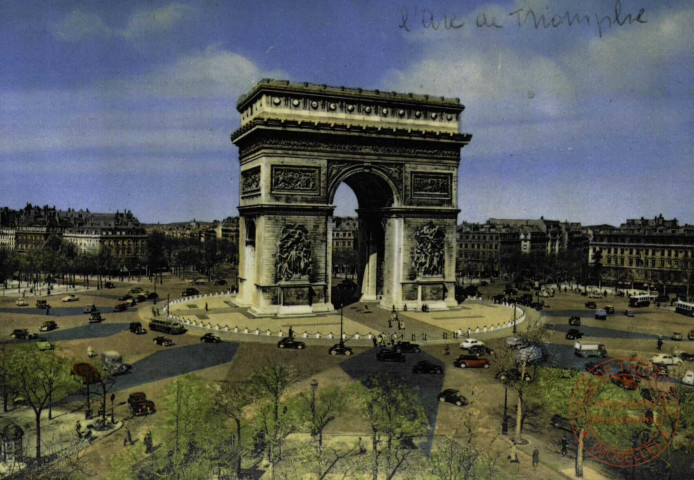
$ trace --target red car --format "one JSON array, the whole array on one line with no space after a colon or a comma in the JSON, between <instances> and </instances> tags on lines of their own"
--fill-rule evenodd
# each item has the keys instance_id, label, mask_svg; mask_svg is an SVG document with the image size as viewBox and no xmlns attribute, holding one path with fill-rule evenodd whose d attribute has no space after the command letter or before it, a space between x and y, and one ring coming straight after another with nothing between
<instances>
[{"instance_id":1,"label":"red car","mask_svg":"<svg viewBox=\"0 0 694 480\"><path fill-rule=\"evenodd\" d=\"M624 371L612 376L611 380L614 384L626 390L634 390L638 389L639 383L638 379L633 375Z\"/></svg>"},{"instance_id":2,"label":"red car","mask_svg":"<svg viewBox=\"0 0 694 480\"><path fill-rule=\"evenodd\" d=\"M484 358L479 358L474 355L460 355L458 359L453 362L454 366L460 368L489 368L490 366L489 361Z\"/></svg>"}]
</instances>

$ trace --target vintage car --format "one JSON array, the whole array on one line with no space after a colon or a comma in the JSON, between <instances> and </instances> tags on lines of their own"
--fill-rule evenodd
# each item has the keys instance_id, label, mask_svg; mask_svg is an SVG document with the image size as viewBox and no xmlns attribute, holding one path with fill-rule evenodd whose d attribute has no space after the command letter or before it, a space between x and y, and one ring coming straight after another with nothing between
<instances>
[{"instance_id":1,"label":"vintage car","mask_svg":"<svg viewBox=\"0 0 694 480\"><path fill-rule=\"evenodd\" d=\"M73 294L69 294L71 295L66 296L61 299L62 302L69 302L78 301L79 299L80 298Z\"/></svg>"},{"instance_id":2,"label":"vintage car","mask_svg":"<svg viewBox=\"0 0 694 480\"><path fill-rule=\"evenodd\" d=\"M460 355L453 363L454 366L460 368L489 368L490 366L489 361L486 359L477 357L476 355Z\"/></svg>"},{"instance_id":3,"label":"vintage car","mask_svg":"<svg viewBox=\"0 0 694 480\"><path fill-rule=\"evenodd\" d=\"M16 305L21 307L30 305L23 299L19 299L16 301Z\"/></svg>"},{"instance_id":4,"label":"vintage car","mask_svg":"<svg viewBox=\"0 0 694 480\"><path fill-rule=\"evenodd\" d=\"M130 394L128 398L128 404L131 411L134 416L142 416L155 413L156 411L155 404L151 401L146 399L146 394L142 392L136 392Z\"/></svg>"},{"instance_id":5,"label":"vintage car","mask_svg":"<svg viewBox=\"0 0 694 480\"><path fill-rule=\"evenodd\" d=\"M58 328L58 326L56 322L52 320L50 320L43 322L43 323L39 330L42 331L51 331Z\"/></svg>"},{"instance_id":6,"label":"vintage car","mask_svg":"<svg viewBox=\"0 0 694 480\"><path fill-rule=\"evenodd\" d=\"M458 390L452 389L447 389L438 394L438 400L441 402L445 402L454 404L458 406L464 406L468 404L467 400Z\"/></svg>"},{"instance_id":7,"label":"vintage car","mask_svg":"<svg viewBox=\"0 0 694 480\"><path fill-rule=\"evenodd\" d=\"M434 374L443 374L443 366L435 364L426 360L419 361L413 368L412 371L415 374L421 374L425 373Z\"/></svg>"},{"instance_id":8,"label":"vintage car","mask_svg":"<svg viewBox=\"0 0 694 480\"><path fill-rule=\"evenodd\" d=\"M306 346L304 342L298 341L293 338L287 337L278 342L277 347L281 349L296 349L301 350L305 348Z\"/></svg>"},{"instance_id":9,"label":"vintage car","mask_svg":"<svg viewBox=\"0 0 694 480\"><path fill-rule=\"evenodd\" d=\"M328 352L331 356L342 355L349 356L353 354L353 352L352 348L345 346L343 342L336 344L331 347Z\"/></svg>"}]
</instances>

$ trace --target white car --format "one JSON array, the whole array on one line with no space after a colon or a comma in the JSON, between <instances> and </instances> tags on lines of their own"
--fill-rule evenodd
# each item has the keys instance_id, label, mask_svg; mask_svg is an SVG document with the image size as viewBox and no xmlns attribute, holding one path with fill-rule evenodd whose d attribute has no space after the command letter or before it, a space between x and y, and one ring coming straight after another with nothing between
<instances>
[{"instance_id":1,"label":"white car","mask_svg":"<svg viewBox=\"0 0 694 480\"><path fill-rule=\"evenodd\" d=\"M78 301L79 299L78 297L73 294L67 296L62 298L62 302L67 302Z\"/></svg>"},{"instance_id":2,"label":"white car","mask_svg":"<svg viewBox=\"0 0 694 480\"><path fill-rule=\"evenodd\" d=\"M687 385L694 386L694 371L688 370L684 375L682 379L682 383Z\"/></svg>"},{"instance_id":3,"label":"white car","mask_svg":"<svg viewBox=\"0 0 694 480\"><path fill-rule=\"evenodd\" d=\"M525 347L527 344L523 338L516 336L506 337L506 344L509 348L516 349Z\"/></svg>"},{"instance_id":4,"label":"white car","mask_svg":"<svg viewBox=\"0 0 694 480\"><path fill-rule=\"evenodd\" d=\"M668 354L658 354L651 358L650 362L657 365L668 366L676 366L682 364L683 360L679 357Z\"/></svg>"},{"instance_id":5,"label":"white car","mask_svg":"<svg viewBox=\"0 0 694 480\"><path fill-rule=\"evenodd\" d=\"M473 338L468 338L470 339L465 339L460 345L461 350L462 349L469 349L474 346L482 346L485 344L484 343L478 340Z\"/></svg>"}]
</instances>

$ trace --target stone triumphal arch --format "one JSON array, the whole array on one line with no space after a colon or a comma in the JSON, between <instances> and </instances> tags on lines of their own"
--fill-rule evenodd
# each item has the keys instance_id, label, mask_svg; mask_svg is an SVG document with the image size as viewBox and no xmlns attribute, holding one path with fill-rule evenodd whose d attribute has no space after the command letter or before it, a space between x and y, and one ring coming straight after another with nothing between
<instances>
[{"instance_id":1,"label":"stone triumphal arch","mask_svg":"<svg viewBox=\"0 0 694 480\"><path fill-rule=\"evenodd\" d=\"M350 186L358 198L360 270L358 278L363 300L378 300L382 306L445 308L456 305L454 297L458 172L461 148L469 143L472 135L459 133L460 115L464 108L457 99L270 80L262 80L237 102L242 119L241 127L232 134L232 142L238 146L241 167L239 292L236 300L255 314L303 314L333 310L331 294L333 200L338 187L343 182Z\"/></svg>"}]
</instances>

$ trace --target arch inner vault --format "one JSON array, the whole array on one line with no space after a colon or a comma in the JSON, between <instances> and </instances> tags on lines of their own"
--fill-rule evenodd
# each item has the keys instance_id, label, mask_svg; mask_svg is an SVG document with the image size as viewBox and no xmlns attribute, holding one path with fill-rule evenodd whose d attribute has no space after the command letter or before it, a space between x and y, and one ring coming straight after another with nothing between
<instances>
[{"instance_id":1,"label":"arch inner vault","mask_svg":"<svg viewBox=\"0 0 694 480\"><path fill-rule=\"evenodd\" d=\"M363 301L378 300L383 307L414 308L426 304L432 309L456 306L454 297L458 170L461 148L469 143L471 135L459 133L460 115L464 108L457 99L331 87L263 79L239 100L237 107L242 117L242 126L232 134L232 140L238 147L241 166L239 291L236 301L258 315L300 315L334 310L331 296L333 199L340 184L345 182L358 198L360 269L359 280Z\"/></svg>"}]
</instances>

